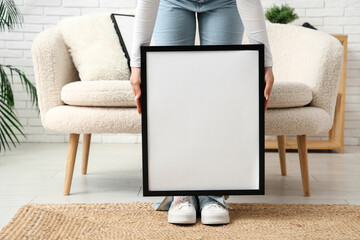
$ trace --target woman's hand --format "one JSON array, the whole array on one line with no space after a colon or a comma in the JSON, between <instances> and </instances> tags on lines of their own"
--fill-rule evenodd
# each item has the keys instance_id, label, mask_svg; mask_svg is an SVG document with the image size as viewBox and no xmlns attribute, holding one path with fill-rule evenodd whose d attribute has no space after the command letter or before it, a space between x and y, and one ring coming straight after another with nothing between
<instances>
[{"instance_id":1,"label":"woman's hand","mask_svg":"<svg viewBox=\"0 0 360 240\"><path fill-rule=\"evenodd\" d=\"M141 68L139 67L131 67L131 71L130 82L132 86L132 89L134 94L137 107L138 113L141 114L141 91L140 87L141 79Z\"/></svg>"},{"instance_id":2,"label":"woman's hand","mask_svg":"<svg viewBox=\"0 0 360 240\"><path fill-rule=\"evenodd\" d=\"M265 111L266 111L268 103L270 96L271 90L272 92L272 88L274 81L274 76L272 70L272 66L268 67L265 67L265 88L264 92L265 102Z\"/></svg>"}]
</instances>

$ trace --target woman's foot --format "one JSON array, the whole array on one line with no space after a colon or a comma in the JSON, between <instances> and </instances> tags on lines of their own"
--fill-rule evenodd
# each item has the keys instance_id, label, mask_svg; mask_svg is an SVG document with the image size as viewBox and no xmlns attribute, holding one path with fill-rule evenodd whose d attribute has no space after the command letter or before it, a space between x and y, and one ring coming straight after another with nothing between
<instances>
[{"instance_id":1,"label":"woman's foot","mask_svg":"<svg viewBox=\"0 0 360 240\"><path fill-rule=\"evenodd\" d=\"M195 206L194 197L190 196L174 196L174 199L170 206L169 210L168 211L168 222L172 223L183 224L192 224L196 223L196 210Z\"/></svg>"},{"instance_id":2,"label":"woman's foot","mask_svg":"<svg viewBox=\"0 0 360 240\"><path fill-rule=\"evenodd\" d=\"M201 210L201 220L202 224L226 224L230 222L230 219L228 209L219 203L209 203L205 205L204 205Z\"/></svg>"}]
</instances>

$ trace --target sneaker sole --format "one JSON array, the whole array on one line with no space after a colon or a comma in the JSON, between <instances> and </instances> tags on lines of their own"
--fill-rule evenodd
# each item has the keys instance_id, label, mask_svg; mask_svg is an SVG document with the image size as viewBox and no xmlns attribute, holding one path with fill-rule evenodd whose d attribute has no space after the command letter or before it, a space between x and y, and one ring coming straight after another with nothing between
<instances>
[{"instance_id":1,"label":"sneaker sole","mask_svg":"<svg viewBox=\"0 0 360 240\"><path fill-rule=\"evenodd\" d=\"M202 215L201 218L201 223L204 224L226 224L230 222L230 218L228 214L224 215Z\"/></svg>"},{"instance_id":2,"label":"sneaker sole","mask_svg":"<svg viewBox=\"0 0 360 240\"><path fill-rule=\"evenodd\" d=\"M168 222L170 223L187 224L192 224L196 223L196 215L190 214L176 215L172 215L170 212L168 215Z\"/></svg>"}]
</instances>

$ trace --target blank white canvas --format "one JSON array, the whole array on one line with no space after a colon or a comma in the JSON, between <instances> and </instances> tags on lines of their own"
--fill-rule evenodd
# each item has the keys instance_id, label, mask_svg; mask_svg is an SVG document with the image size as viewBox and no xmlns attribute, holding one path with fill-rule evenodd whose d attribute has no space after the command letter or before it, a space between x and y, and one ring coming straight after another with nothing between
<instances>
[{"instance_id":1,"label":"blank white canvas","mask_svg":"<svg viewBox=\"0 0 360 240\"><path fill-rule=\"evenodd\" d=\"M226 190L259 189L259 68L258 51L246 50L218 50L216 51L185 51L147 52L147 71L146 75L147 87L148 170L149 184L149 191L172 190Z\"/></svg>"},{"instance_id":2,"label":"blank white canvas","mask_svg":"<svg viewBox=\"0 0 360 240\"><path fill-rule=\"evenodd\" d=\"M135 18L134 16L116 15L115 14L115 19L126 47L129 54L130 54L132 47L133 33Z\"/></svg>"}]
</instances>

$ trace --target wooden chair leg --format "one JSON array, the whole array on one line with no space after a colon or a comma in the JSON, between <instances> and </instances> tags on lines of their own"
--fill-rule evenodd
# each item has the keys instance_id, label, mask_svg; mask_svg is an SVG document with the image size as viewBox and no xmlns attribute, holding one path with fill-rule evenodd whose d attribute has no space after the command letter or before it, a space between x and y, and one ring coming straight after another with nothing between
<instances>
[{"instance_id":1,"label":"wooden chair leg","mask_svg":"<svg viewBox=\"0 0 360 240\"><path fill-rule=\"evenodd\" d=\"M67 162L66 166L65 179L63 195L69 195L70 193L71 184L73 175L74 166L76 158L77 149L78 145L79 137L80 134L71 133L70 136L68 148Z\"/></svg>"},{"instance_id":2,"label":"wooden chair leg","mask_svg":"<svg viewBox=\"0 0 360 240\"><path fill-rule=\"evenodd\" d=\"M279 157L280 159L281 175L285 176L287 175L286 166L286 135L279 135L278 137L277 135L278 149Z\"/></svg>"},{"instance_id":3,"label":"wooden chair leg","mask_svg":"<svg viewBox=\"0 0 360 240\"><path fill-rule=\"evenodd\" d=\"M82 168L81 173L83 174L87 174L87 170L88 164L89 153L91 138L91 134L83 134L83 144L82 161Z\"/></svg>"},{"instance_id":4,"label":"wooden chair leg","mask_svg":"<svg viewBox=\"0 0 360 240\"><path fill-rule=\"evenodd\" d=\"M309 174L308 159L307 154L306 139L306 135L297 135L297 141L298 149L300 164L302 180L304 195L305 196L310 196L310 191Z\"/></svg>"}]
</instances>

